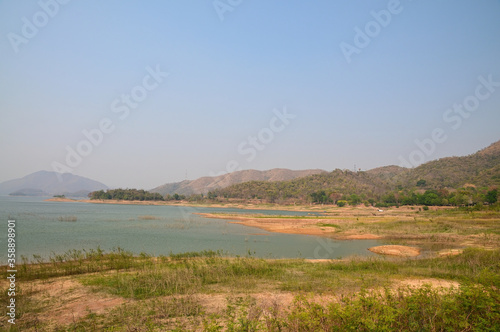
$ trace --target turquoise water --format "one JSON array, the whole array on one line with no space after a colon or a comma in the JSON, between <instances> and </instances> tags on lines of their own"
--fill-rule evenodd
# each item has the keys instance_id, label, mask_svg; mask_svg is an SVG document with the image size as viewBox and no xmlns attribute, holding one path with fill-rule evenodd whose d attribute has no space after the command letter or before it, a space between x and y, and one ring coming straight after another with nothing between
<instances>
[{"instance_id":1,"label":"turquoise water","mask_svg":"<svg viewBox=\"0 0 500 332\"><path fill-rule=\"evenodd\" d=\"M382 243L375 240L336 241L314 236L272 233L259 229L231 223L226 220L204 218L192 213L212 213L216 212L235 213L243 213L248 211L237 209L211 208L197 208L174 206L156 206L93 204L73 202L47 202L38 197L18 197L0 196L0 264L6 264L7 244L7 219L16 219L16 248L18 260L21 254L31 259L35 253L47 259L51 253L61 254L71 249L94 249L99 246L106 251L119 247L137 254L142 252L154 255L167 255L171 252L176 253L207 250L221 250L232 256L238 255L245 256L249 254L259 257L286 258L336 258L354 255L373 255L366 249ZM254 210L253 213L284 215L306 215L307 213L283 211ZM65 216L76 216L76 222L62 221L58 220ZM142 220L140 216L154 216L155 220Z\"/></svg>"}]
</instances>

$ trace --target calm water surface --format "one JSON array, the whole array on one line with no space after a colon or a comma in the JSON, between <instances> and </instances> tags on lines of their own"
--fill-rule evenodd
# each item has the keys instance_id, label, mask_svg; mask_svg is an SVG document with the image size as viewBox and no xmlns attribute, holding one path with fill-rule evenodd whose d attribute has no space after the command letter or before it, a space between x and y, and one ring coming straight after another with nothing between
<instances>
[{"instance_id":1,"label":"calm water surface","mask_svg":"<svg viewBox=\"0 0 500 332\"><path fill-rule=\"evenodd\" d=\"M366 249L383 243L376 240L337 241L314 236L272 233L259 229L231 223L226 220L204 218L192 213L248 213L248 211L237 209L211 208L197 208L174 206L152 206L49 202L39 197L18 197L0 196L0 264L6 264L7 244L7 222L8 218L16 220L16 248L19 260L21 254L31 259L34 253L46 258L52 253L60 254L72 249L94 249L99 246L106 251L119 247L137 254L143 252L153 255L167 255L171 252L176 253L206 250L221 250L232 256L238 255L245 256L249 254L259 257L288 258L336 258L354 255L373 255ZM306 212L252 210L252 213L275 215L306 215ZM76 216L77 222L59 221L60 217ZM143 220L142 216L154 216L155 220Z\"/></svg>"}]
</instances>

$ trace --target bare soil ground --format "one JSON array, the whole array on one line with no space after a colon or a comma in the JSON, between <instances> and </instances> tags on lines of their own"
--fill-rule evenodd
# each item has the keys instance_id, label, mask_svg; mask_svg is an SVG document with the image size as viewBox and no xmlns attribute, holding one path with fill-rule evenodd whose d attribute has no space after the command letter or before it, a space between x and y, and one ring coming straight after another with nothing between
<instances>
[{"instance_id":1,"label":"bare soil ground","mask_svg":"<svg viewBox=\"0 0 500 332\"><path fill-rule=\"evenodd\" d=\"M420 250L421 249L412 247L397 245L385 245L381 246L378 246L367 249L375 253L385 255L399 256L408 257L415 257L420 255Z\"/></svg>"},{"instance_id":2,"label":"bare soil ground","mask_svg":"<svg viewBox=\"0 0 500 332\"><path fill-rule=\"evenodd\" d=\"M65 326L75 322L89 314L105 314L111 310L120 306L138 300L128 300L121 297L108 295L101 292L93 292L92 287L84 286L74 278L68 277L64 277L46 281L36 281L31 284L33 294L33 300L38 301L41 306L45 308L42 315L32 318L44 323L50 328ZM244 297L253 298L258 307L267 309L278 308L287 308L291 306L297 294L291 292L277 291L266 291L247 294L231 293L176 295L176 299L188 296L194 298L202 307L207 314L217 314L225 311L231 298ZM445 290L459 287L459 282L430 278L412 278L414 279L394 280L390 289L395 291L402 287L419 287L429 284L432 288ZM330 303L340 300L335 294L316 294L309 299L315 303ZM373 289L374 293L383 290Z\"/></svg>"},{"instance_id":3,"label":"bare soil ground","mask_svg":"<svg viewBox=\"0 0 500 332\"><path fill-rule=\"evenodd\" d=\"M24 286L25 288L29 287L30 292L33 294L32 298L40 307L49 309L42 311L45 313L36 319L40 321L52 325L66 325L76 321L90 313L94 313L101 314L112 308L127 302L124 298L100 293L93 292L91 288L84 286L72 277L62 277L44 281L36 281Z\"/></svg>"},{"instance_id":4,"label":"bare soil ground","mask_svg":"<svg viewBox=\"0 0 500 332\"><path fill-rule=\"evenodd\" d=\"M323 220L319 219L293 219L289 218L285 219L279 218L259 218L240 216L226 216L218 214L202 213L197 213L197 214L207 218L225 219L234 220L229 223L241 224L247 226L263 229L270 232L274 232L292 234L317 235L327 235L335 232L335 228L321 228L316 225Z\"/></svg>"},{"instance_id":5,"label":"bare soil ground","mask_svg":"<svg viewBox=\"0 0 500 332\"><path fill-rule=\"evenodd\" d=\"M442 289L458 288L460 284L458 282L440 279L430 278L426 278L422 279L407 279L396 282L394 284L395 287L406 287L419 288L425 285L429 285L433 288L437 289L444 288Z\"/></svg>"}]
</instances>

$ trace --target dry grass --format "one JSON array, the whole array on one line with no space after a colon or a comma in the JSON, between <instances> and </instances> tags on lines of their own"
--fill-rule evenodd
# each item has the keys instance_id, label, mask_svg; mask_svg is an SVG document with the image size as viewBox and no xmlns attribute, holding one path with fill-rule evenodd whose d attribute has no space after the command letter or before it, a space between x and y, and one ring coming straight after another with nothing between
<instances>
[{"instance_id":1,"label":"dry grass","mask_svg":"<svg viewBox=\"0 0 500 332\"><path fill-rule=\"evenodd\" d=\"M391 322L390 317L399 317L391 325L393 330L412 330L410 317L418 317L426 321L418 326L454 326L435 317L453 317L453 322L463 319L480 329L500 323L499 312L494 306L500 285L500 251L470 250L455 256L417 260L407 259L389 260L368 258L312 263L302 260L267 260L252 258L223 258L210 252L160 257L134 257L127 253L94 255L80 262L66 261L48 264L62 273L67 270L63 265L78 264L83 268L74 276L39 277L35 279L19 281L23 288L17 297L21 311L14 331L71 331L104 330L113 326L113 331L219 331L278 331L304 331L323 330L316 325L320 316L324 330L341 330L350 329L342 321L354 322L365 319ZM86 273L87 266L94 268L94 260L105 267L112 260L115 267L95 273ZM39 264L26 266L26 272L44 270ZM6 319L2 316L0 323L6 326ZM5 281L1 281L1 287L6 287Z\"/></svg>"}]
</instances>

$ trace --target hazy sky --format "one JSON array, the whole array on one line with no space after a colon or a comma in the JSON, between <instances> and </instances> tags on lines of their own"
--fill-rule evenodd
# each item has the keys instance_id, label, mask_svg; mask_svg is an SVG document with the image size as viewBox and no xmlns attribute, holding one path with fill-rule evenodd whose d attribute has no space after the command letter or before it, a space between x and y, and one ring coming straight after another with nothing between
<instances>
[{"instance_id":1,"label":"hazy sky","mask_svg":"<svg viewBox=\"0 0 500 332\"><path fill-rule=\"evenodd\" d=\"M364 170L389 164L412 165L446 156L470 154L500 139L500 0L305 1L223 0L186 1L112 1L52 0L28 1L2 0L0 4L0 154L0 181L21 177L35 171L56 169L99 180L110 186L149 188L165 183L196 178L236 169L269 169L278 167L296 169L320 168L327 170L358 167Z\"/></svg>"}]
</instances>

